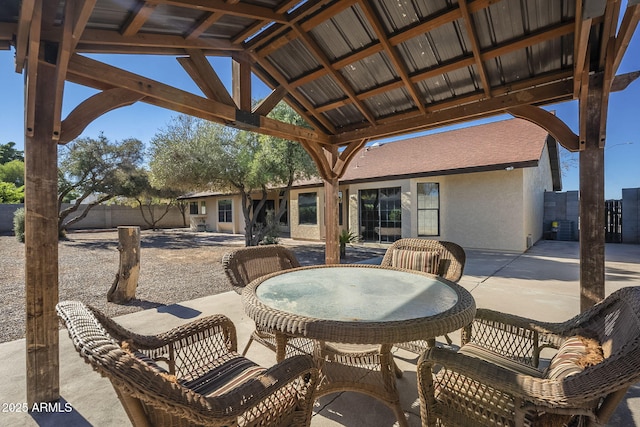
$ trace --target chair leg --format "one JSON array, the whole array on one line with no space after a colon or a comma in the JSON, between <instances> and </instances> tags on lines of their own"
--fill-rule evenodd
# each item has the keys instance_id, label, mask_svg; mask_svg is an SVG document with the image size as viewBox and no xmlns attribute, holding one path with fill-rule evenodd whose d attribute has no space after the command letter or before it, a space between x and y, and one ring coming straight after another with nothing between
<instances>
[{"instance_id":1,"label":"chair leg","mask_svg":"<svg viewBox=\"0 0 640 427\"><path fill-rule=\"evenodd\" d=\"M252 343L254 338L253 339L253 334L252 334L249 339L242 353L242 356L246 356L246 354L249 348Z\"/></svg>"},{"instance_id":2,"label":"chair leg","mask_svg":"<svg viewBox=\"0 0 640 427\"><path fill-rule=\"evenodd\" d=\"M448 334L445 334L444 337L448 345L450 346L452 345L452 341Z\"/></svg>"}]
</instances>

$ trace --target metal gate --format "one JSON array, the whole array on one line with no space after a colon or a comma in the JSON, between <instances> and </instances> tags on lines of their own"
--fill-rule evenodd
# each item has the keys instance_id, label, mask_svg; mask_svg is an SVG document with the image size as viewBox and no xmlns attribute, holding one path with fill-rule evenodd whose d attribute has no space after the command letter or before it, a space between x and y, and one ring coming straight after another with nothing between
<instances>
[{"instance_id":1,"label":"metal gate","mask_svg":"<svg viewBox=\"0 0 640 427\"><path fill-rule=\"evenodd\" d=\"M605 228L606 232L605 241L608 243L622 243L622 200L605 200Z\"/></svg>"}]
</instances>

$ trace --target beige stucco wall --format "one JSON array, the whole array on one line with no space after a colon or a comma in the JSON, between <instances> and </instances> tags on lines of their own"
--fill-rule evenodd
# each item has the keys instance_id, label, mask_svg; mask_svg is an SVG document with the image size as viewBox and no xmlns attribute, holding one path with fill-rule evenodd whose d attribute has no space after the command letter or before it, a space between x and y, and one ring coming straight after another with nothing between
<instances>
[{"instance_id":1,"label":"beige stucco wall","mask_svg":"<svg viewBox=\"0 0 640 427\"><path fill-rule=\"evenodd\" d=\"M550 160L547 145L545 145L539 164L537 168L528 168L524 170L523 190L524 198L524 230L525 236L530 236L526 244L533 244L542 238L543 234L544 202L544 193L547 191L553 191L553 184Z\"/></svg>"},{"instance_id":2,"label":"beige stucco wall","mask_svg":"<svg viewBox=\"0 0 640 427\"><path fill-rule=\"evenodd\" d=\"M453 241L466 248L475 248L521 252L526 249L526 242L523 236L523 203L522 189L523 169L517 169L509 171L496 171L444 176L415 180L413 187L417 187L417 182L440 182L440 236L435 239ZM417 221L412 221L412 235L417 235ZM414 205L417 197L412 198Z\"/></svg>"}]
</instances>

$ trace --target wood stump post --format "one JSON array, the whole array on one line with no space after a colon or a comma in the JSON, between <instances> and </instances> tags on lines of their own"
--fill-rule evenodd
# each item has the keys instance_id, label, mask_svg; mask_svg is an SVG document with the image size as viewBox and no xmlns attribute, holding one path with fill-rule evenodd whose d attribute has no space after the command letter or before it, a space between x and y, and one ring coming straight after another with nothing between
<instances>
[{"instance_id":1,"label":"wood stump post","mask_svg":"<svg viewBox=\"0 0 640 427\"><path fill-rule=\"evenodd\" d=\"M135 296L140 269L140 227L130 227L122 226L118 228L118 234L119 242L118 249L120 253L119 264L119 270L113 283L107 294L107 298L109 302L120 303L125 303L136 297Z\"/></svg>"}]
</instances>

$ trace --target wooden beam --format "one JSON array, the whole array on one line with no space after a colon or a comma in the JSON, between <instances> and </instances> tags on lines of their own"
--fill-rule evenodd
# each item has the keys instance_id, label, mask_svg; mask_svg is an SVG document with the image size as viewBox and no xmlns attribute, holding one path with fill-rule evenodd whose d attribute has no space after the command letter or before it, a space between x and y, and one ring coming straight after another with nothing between
<instances>
[{"instance_id":1,"label":"wooden beam","mask_svg":"<svg viewBox=\"0 0 640 427\"><path fill-rule=\"evenodd\" d=\"M627 49L640 20L640 2L636 0L636 1L630 1L626 9L616 37L615 52L614 51L615 56L613 64L613 72L616 73Z\"/></svg>"},{"instance_id":2,"label":"wooden beam","mask_svg":"<svg viewBox=\"0 0 640 427\"><path fill-rule=\"evenodd\" d=\"M78 46L78 50L87 49L86 46L91 46L93 51L97 51L103 53L113 52L118 53L129 48L133 53L153 48L158 49L156 54L174 54L172 53L162 53L163 49L169 52L173 52L172 49L205 49L227 51L240 51L244 49L239 45L234 45L228 41L221 39L206 38L188 39L180 36L157 34L136 34L131 36L127 36L107 30L91 29L86 29L83 34ZM59 31L55 30L50 30L43 33L43 38L52 41L59 41Z\"/></svg>"},{"instance_id":3,"label":"wooden beam","mask_svg":"<svg viewBox=\"0 0 640 427\"><path fill-rule=\"evenodd\" d=\"M199 37L214 24L224 16L221 12L213 12L207 14L198 21L192 28L188 30L184 37L188 40L193 40Z\"/></svg>"},{"instance_id":4,"label":"wooden beam","mask_svg":"<svg viewBox=\"0 0 640 427\"><path fill-rule=\"evenodd\" d=\"M188 50L189 58L183 57L177 58L178 61L202 91L208 98L227 105L236 107L234 101L227 89L205 56L199 50L191 49Z\"/></svg>"},{"instance_id":5,"label":"wooden beam","mask_svg":"<svg viewBox=\"0 0 640 427\"><path fill-rule=\"evenodd\" d=\"M26 308L26 398L29 408L39 402L50 402L60 398L59 377L59 331L55 307L58 302L58 251L57 146L52 137L54 122L52 99L56 96L56 69L37 61L31 62L31 51L26 68L36 70L33 74L36 79L34 91L27 91L26 106L34 106L35 127L26 133L25 144L25 286ZM31 25L38 25L39 21L34 20Z\"/></svg>"},{"instance_id":6,"label":"wooden beam","mask_svg":"<svg viewBox=\"0 0 640 427\"><path fill-rule=\"evenodd\" d=\"M375 124L376 119L363 102L359 100L355 92L351 87L345 77L340 73L332 68L329 60L315 40L313 40L309 34L303 31L299 25L295 24L292 27L294 31L298 34L298 37L302 40L309 50L311 54L315 57L324 68L329 70L329 73L342 90L352 101L366 120L371 124Z\"/></svg>"},{"instance_id":7,"label":"wooden beam","mask_svg":"<svg viewBox=\"0 0 640 427\"><path fill-rule=\"evenodd\" d=\"M16 48L15 61L16 72L20 73L24 67L27 54L30 33L36 0L23 0L20 8L20 12L18 22L18 28L15 43Z\"/></svg>"},{"instance_id":8,"label":"wooden beam","mask_svg":"<svg viewBox=\"0 0 640 427\"><path fill-rule=\"evenodd\" d=\"M68 75L68 80L73 82L100 89L120 87L144 95L143 102L151 104L225 124L234 126L236 119L236 109L223 103L216 102L121 69L76 54L72 56L69 66ZM261 128L252 130L257 132L297 141L303 138L327 144L331 142L327 135L316 131L261 117Z\"/></svg>"},{"instance_id":9,"label":"wooden beam","mask_svg":"<svg viewBox=\"0 0 640 427\"><path fill-rule=\"evenodd\" d=\"M268 73L268 77L275 79L279 85L285 88L290 96L303 107L308 111L302 112L297 110L306 121L313 124L312 118L320 124L331 133L335 133L335 126L325 117L316 111L314 106L309 101L309 100L297 91L293 90L288 83L285 77L281 75L279 71L267 60L259 58L255 53L249 52L254 62L258 64L260 68L264 69ZM262 74L261 70L254 66L254 72L260 76L267 77Z\"/></svg>"},{"instance_id":10,"label":"wooden beam","mask_svg":"<svg viewBox=\"0 0 640 427\"><path fill-rule=\"evenodd\" d=\"M586 133L580 137L585 140L585 149L579 153L580 208L579 212L580 218L580 309L584 311L598 302L604 300L605 290L605 225L604 162L604 150L601 146L600 135L603 101L608 95L603 87L603 73L597 73L589 78L588 88L582 88L587 91L586 97L583 91L584 102L580 102L581 120L586 120L586 125L582 126Z\"/></svg>"},{"instance_id":11,"label":"wooden beam","mask_svg":"<svg viewBox=\"0 0 640 427\"><path fill-rule=\"evenodd\" d=\"M263 116L267 116L284 97L287 93L286 89L282 86L278 86L265 98L253 109L253 113Z\"/></svg>"},{"instance_id":12,"label":"wooden beam","mask_svg":"<svg viewBox=\"0 0 640 427\"><path fill-rule=\"evenodd\" d=\"M251 67L247 61L240 61L234 58L232 62L232 96L236 106L243 111L252 111Z\"/></svg>"},{"instance_id":13,"label":"wooden beam","mask_svg":"<svg viewBox=\"0 0 640 427\"><path fill-rule=\"evenodd\" d=\"M606 62L609 49L609 42L615 38L618 19L620 12L620 0L610 0L606 1L602 0L591 0L604 3L606 5L604 13L604 18L602 26L602 32L600 38L599 67L600 71L605 68L605 60Z\"/></svg>"},{"instance_id":14,"label":"wooden beam","mask_svg":"<svg viewBox=\"0 0 640 427\"><path fill-rule=\"evenodd\" d=\"M486 50L481 53L482 61L486 62L492 59L535 44L571 33L573 29L573 23L566 23L555 26L551 29L547 29L526 35L516 40L512 40ZM429 69L421 71L411 75L410 80L415 84L421 81L474 65L477 60L473 57L468 56L460 58L456 58L442 63ZM402 87L403 81L397 80L357 94L357 98L361 100L392 90ZM292 87L296 87L313 79L329 74L325 67L318 70L291 83ZM328 111L352 102L351 98L345 98L318 107L318 111ZM375 50L373 46L365 49L372 54L383 49ZM349 63L351 56L338 62ZM496 88L491 92L495 94L500 89ZM390 41L395 45L393 36ZM333 69L337 69L334 63Z\"/></svg>"},{"instance_id":15,"label":"wooden beam","mask_svg":"<svg viewBox=\"0 0 640 427\"><path fill-rule=\"evenodd\" d=\"M61 134L58 143L65 144L79 136L86 127L93 121L107 112L117 108L130 105L143 98L143 95L121 88L114 88L99 93L92 96L77 106L62 122Z\"/></svg>"},{"instance_id":16,"label":"wooden beam","mask_svg":"<svg viewBox=\"0 0 640 427\"><path fill-rule=\"evenodd\" d=\"M358 4L363 11L369 23L374 30L378 39L387 55L390 59L398 75L404 84L404 86L409 93L412 99L414 104L421 112L425 112L424 102L417 89L409 77L409 73L403 61L400 57L395 48L391 45L380 21L369 1L359 0Z\"/></svg>"},{"instance_id":17,"label":"wooden beam","mask_svg":"<svg viewBox=\"0 0 640 427\"><path fill-rule=\"evenodd\" d=\"M259 20L266 20L281 23L289 23L286 16L274 12L269 8L245 3L241 4L234 4L219 0L208 0L204 2L201 0L149 0L148 3L162 5L168 5L195 9L200 11L219 12L229 15Z\"/></svg>"},{"instance_id":18,"label":"wooden beam","mask_svg":"<svg viewBox=\"0 0 640 427\"><path fill-rule=\"evenodd\" d=\"M483 88L484 92L487 97L491 97L491 89L485 65L482 59L481 50L476 31L466 0L459 0L458 4L461 11L462 18L470 41L475 63Z\"/></svg>"},{"instance_id":19,"label":"wooden beam","mask_svg":"<svg viewBox=\"0 0 640 427\"><path fill-rule=\"evenodd\" d=\"M583 1L576 1L576 12L574 38L574 59L573 68L574 72L573 76L574 86L574 97L577 98L580 96L581 82L584 68L588 67L587 60L587 54L589 42L589 36L593 22L593 18L584 19L582 9Z\"/></svg>"},{"instance_id":20,"label":"wooden beam","mask_svg":"<svg viewBox=\"0 0 640 427\"><path fill-rule=\"evenodd\" d=\"M139 0L136 6L121 29L121 34L125 36L132 36L138 33L139 31L155 10L158 5L148 3L145 1Z\"/></svg>"},{"instance_id":21,"label":"wooden beam","mask_svg":"<svg viewBox=\"0 0 640 427\"><path fill-rule=\"evenodd\" d=\"M527 120L543 128L559 143L566 149L572 152L580 151L579 137L559 118L555 115L539 107L528 105L522 105L505 110L515 117Z\"/></svg>"},{"instance_id":22,"label":"wooden beam","mask_svg":"<svg viewBox=\"0 0 640 427\"><path fill-rule=\"evenodd\" d=\"M389 123L381 124L374 128L366 128L342 133L336 136L335 144L344 145L354 140L379 138L412 132L427 129L433 127L462 122L467 120L490 116L501 112L509 108L521 105L555 102L572 99L573 90L571 81L560 81L545 85L502 95L494 95L494 97L433 112L406 119L392 118Z\"/></svg>"},{"instance_id":23,"label":"wooden beam","mask_svg":"<svg viewBox=\"0 0 640 427\"><path fill-rule=\"evenodd\" d=\"M29 31L27 57L27 63L32 65L27 67L26 73L25 102L25 135L32 138L35 126L35 111L37 76L38 63L40 54L40 45L42 18L42 0L35 0L33 15Z\"/></svg>"},{"instance_id":24,"label":"wooden beam","mask_svg":"<svg viewBox=\"0 0 640 427\"><path fill-rule=\"evenodd\" d=\"M96 4L96 0L88 0L80 2L80 0L67 0L65 3L61 41L58 46L56 65L56 79L55 96L51 101L53 105L54 124L52 137L55 141L60 137L61 129L61 120L63 96L66 75L69 59L79 40L90 17L92 11Z\"/></svg>"}]
</instances>

